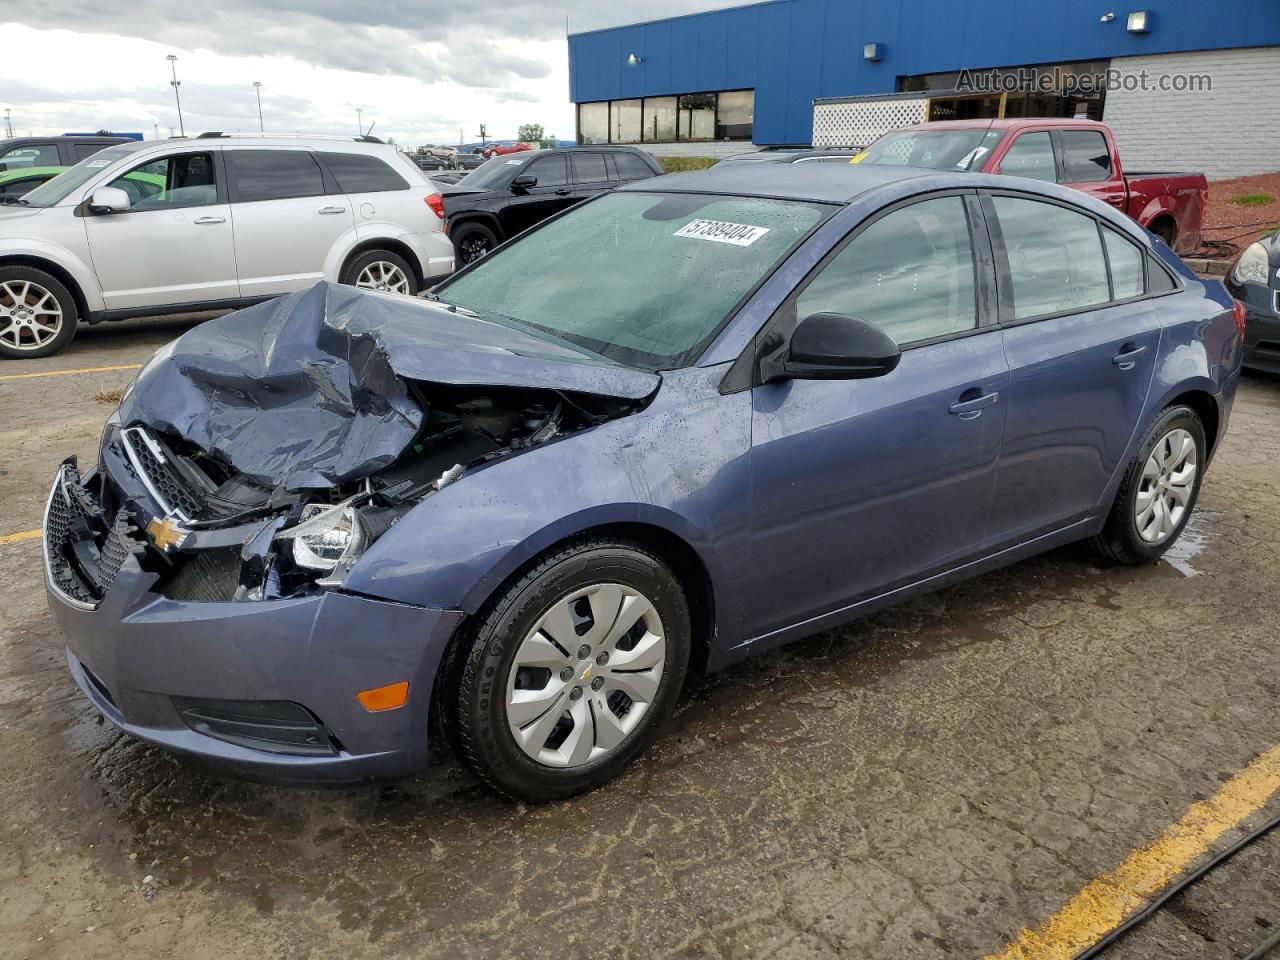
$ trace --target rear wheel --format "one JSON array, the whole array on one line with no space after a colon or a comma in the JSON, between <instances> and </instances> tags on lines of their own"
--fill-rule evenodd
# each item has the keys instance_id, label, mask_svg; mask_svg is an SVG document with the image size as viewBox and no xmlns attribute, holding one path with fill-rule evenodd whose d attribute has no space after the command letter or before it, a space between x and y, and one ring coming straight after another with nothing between
<instances>
[{"instance_id":1,"label":"rear wheel","mask_svg":"<svg viewBox=\"0 0 1280 960\"><path fill-rule=\"evenodd\" d=\"M1176 237L1176 226L1173 221L1167 218L1160 218L1151 225L1150 230L1166 244L1172 250Z\"/></svg>"},{"instance_id":2,"label":"rear wheel","mask_svg":"<svg viewBox=\"0 0 1280 960\"><path fill-rule=\"evenodd\" d=\"M1203 477L1207 448L1203 426L1198 415L1189 406L1175 405L1163 411L1128 467L1103 532L1094 541L1095 548L1107 558L1120 563L1135 565L1156 560L1172 545L1187 523L1195 506Z\"/></svg>"},{"instance_id":3,"label":"rear wheel","mask_svg":"<svg viewBox=\"0 0 1280 960\"><path fill-rule=\"evenodd\" d=\"M481 223L464 223L450 233L458 259L461 264L465 265L479 259L493 250L498 244L498 237L492 229Z\"/></svg>"},{"instance_id":4,"label":"rear wheel","mask_svg":"<svg viewBox=\"0 0 1280 960\"><path fill-rule=\"evenodd\" d=\"M52 275L42 270L25 266L0 267L0 357L17 359L49 356L62 350L75 336L78 313L75 300L65 286Z\"/></svg>"},{"instance_id":5,"label":"rear wheel","mask_svg":"<svg viewBox=\"0 0 1280 960\"><path fill-rule=\"evenodd\" d=\"M564 798L606 783L619 775L655 739L662 721L670 714L685 678L690 648L690 623L686 599L672 572L657 557L635 543L603 540L574 544L547 557L504 592L478 626L465 659L456 693L456 744L461 757L482 780L503 795L535 802Z\"/></svg>"},{"instance_id":6,"label":"rear wheel","mask_svg":"<svg viewBox=\"0 0 1280 960\"><path fill-rule=\"evenodd\" d=\"M341 282L363 289L412 296L417 293L418 287L416 276L407 261L399 254L386 250L371 250L353 258L343 272Z\"/></svg>"}]
</instances>

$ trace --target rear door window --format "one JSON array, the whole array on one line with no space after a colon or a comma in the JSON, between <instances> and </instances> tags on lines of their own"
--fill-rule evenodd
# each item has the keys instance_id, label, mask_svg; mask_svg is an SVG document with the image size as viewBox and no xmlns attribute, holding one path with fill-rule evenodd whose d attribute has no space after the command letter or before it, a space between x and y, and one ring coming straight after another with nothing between
<instances>
[{"instance_id":1,"label":"rear door window","mask_svg":"<svg viewBox=\"0 0 1280 960\"><path fill-rule=\"evenodd\" d=\"M323 174L311 151L293 150L226 150L225 154L231 191L231 199L236 202L252 202L324 195L325 191Z\"/></svg>"},{"instance_id":2,"label":"rear door window","mask_svg":"<svg viewBox=\"0 0 1280 960\"><path fill-rule=\"evenodd\" d=\"M574 182L579 184L605 181L609 179L606 168L604 154L592 152L575 153L570 154Z\"/></svg>"},{"instance_id":3,"label":"rear door window","mask_svg":"<svg viewBox=\"0 0 1280 960\"><path fill-rule=\"evenodd\" d=\"M1056 181L1056 172L1053 148L1049 131L1038 131L1021 134L1014 140L1000 165L1000 173L1004 175L1017 176L1051 182Z\"/></svg>"},{"instance_id":4,"label":"rear door window","mask_svg":"<svg viewBox=\"0 0 1280 960\"><path fill-rule=\"evenodd\" d=\"M1055 204L1016 197L996 196L992 198L1007 253L1013 293L1015 320L1078 310L1106 303L1110 298L1106 263L1096 222L1092 217Z\"/></svg>"},{"instance_id":5,"label":"rear door window","mask_svg":"<svg viewBox=\"0 0 1280 960\"><path fill-rule=\"evenodd\" d=\"M409 184L383 161L378 157L366 154L351 154L323 152L320 160L333 176L341 191L347 194L391 191L407 189Z\"/></svg>"},{"instance_id":6,"label":"rear door window","mask_svg":"<svg viewBox=\"0 0 1280 960\"><path fill-rule=\"evenodd\" d=\"M1064 183L1075 183L1106 180L1111 178L1111 159L1105 138L1101 132L1092 130L1061 130L1058 134L1063 155Z\"/></svg>"},{"instance_id":7,"label":"rear door window","mask_svg":"<svg viewBox=\"0 0 1280 960\"><path fill-rule=\"evenodd\" d=\"M1116 231L1103 227L1104 244L1111 273L1113 299L1120 300L1140 296L1145 292L1143 269L1143 253L1135 244L1124 238Z\"/></svg>"},{"instance_id":8,"label":"rear door window","mask_svg":"<svg viewBox=\"0 0 1280 960\"><path fill-rule=\"evenodd\" d=\"M110 144L96 143L72 143L70 146L73 159L73 162L79 162L97 153L106 148Z\"/></svg>"}]
</instances>

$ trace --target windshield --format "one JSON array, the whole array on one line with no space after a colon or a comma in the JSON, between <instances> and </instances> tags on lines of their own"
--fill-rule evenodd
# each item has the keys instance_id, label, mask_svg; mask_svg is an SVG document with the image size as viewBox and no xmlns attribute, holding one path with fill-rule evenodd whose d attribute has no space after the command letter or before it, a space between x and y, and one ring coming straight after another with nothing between
<instances>
[{"instance_id":1,"label":"windshield","mask_svg":"<svg viewBox=\"0 0 1280 960\"><path fill-rule=\"evenodd\" d=\"M21 198L24 205L43 207L54 206L105 168L141 148L142 142L108 147L79 162Z\"/></svg>"},{"instance_id":2,"label":"windshield","mask_svg":"<svg viewBox=\"0 0 1280 960\"><path fill-rule=\"evenodd\" d=\"M886 134L867 148L861 163L913 166L941 170L979 170L985 157L991 153L1003 132L984 128L940 130L907 130Z\"/></svg>"},{"instance_id":3,"label":"windshield","mask_svg":"<svg viewBox=\"0 0 1280 960\"><path fill-rule=\"evenodd\" d=\"M516 168L525 164L534 154L524 152L520 154L505 156L496 156L486 161L462 178L461 185L483 189L492 189L506 184L517 172Z\"/></svg>"},{"instance_id":4,"label":"windshield","mask_svg":"<svg viewBox=\"0 0 1280 960\"><path fill-rule=\"evenodd\" d=\"M618 363L655 371L683 367L696 360L740 300L782 260L833 207L814 203L722 196L624 192L605 195L551 221L525 237L499 249L438 290L439 299L489 318L535 329L581 346Z\"/></svg>"}]
</instances>

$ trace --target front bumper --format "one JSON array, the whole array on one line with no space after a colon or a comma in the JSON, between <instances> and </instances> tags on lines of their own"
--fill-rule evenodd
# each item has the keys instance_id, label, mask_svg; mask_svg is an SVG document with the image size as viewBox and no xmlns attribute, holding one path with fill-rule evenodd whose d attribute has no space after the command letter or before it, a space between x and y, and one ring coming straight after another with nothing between
<instances>
[{"instance_id":1,"label":"front bumper","mask_svg":"<svg viewBox=\"0 0 1280 960\"><path fill-rule=\"evenodd\" d=\"M425 765L432 684L445 646L463 616L459 612L423 608L330 590L299 597L254 601L192 602L171 600L155 590L158 577L141 566L138 552L126 551L101 593L68 591L67 572L57 566L60 530L52 494L45 524L46 584L50 609L66 639L69 669L84 693L111 722L138 739L258 775L285 780L347 780L408 773ZM249 747L197 732L182 717L179 702L185 700L284 701L304 706L333 738L328 755L301 755ZM370 713L356 699L357 692L409 680L409 702L402 708ZM66 482L68 467L62 467L54 486Z\"/></svg>"},{"instance_id":2,"label":"front bumper","mask_svg":"<svg viewBox=\"0 0 1280 960\"><path fill-rule=\"evenodd\" d=\"M1280 288L1269 286L1256 282L1236 284L1228 277L1226 284L1228 292L1246 307L1246 326L1243 365L1248 368L1280 374Z\"/></svg>"}]
</instances>

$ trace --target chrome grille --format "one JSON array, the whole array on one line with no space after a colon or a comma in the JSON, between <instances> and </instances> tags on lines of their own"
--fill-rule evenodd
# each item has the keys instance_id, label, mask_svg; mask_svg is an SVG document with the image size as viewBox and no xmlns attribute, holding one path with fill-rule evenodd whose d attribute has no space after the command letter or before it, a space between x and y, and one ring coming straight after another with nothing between
<instances>
[{"instance_id":1,"label":"chrome grille","mask_svg":"<svg viewBox=\"0 0 1280 960\"><path fill-rule=\"evenodd\" d=\"M181 520L188 520L200 514L202 508L201 503L192 493L169 461L158 442L140 427L131 427L122 431L125 449L135 470L151 495L165 515L173 514Z\"/></svg>"}]
</instances>

